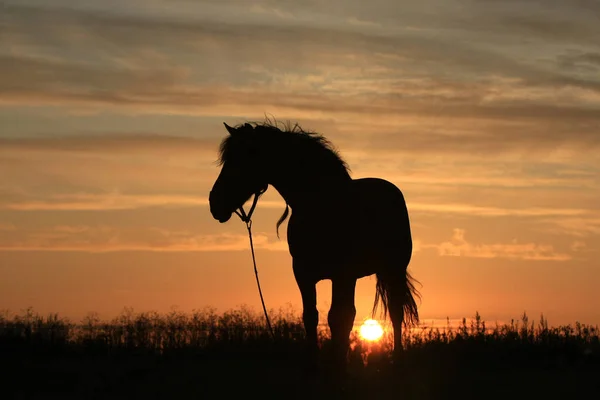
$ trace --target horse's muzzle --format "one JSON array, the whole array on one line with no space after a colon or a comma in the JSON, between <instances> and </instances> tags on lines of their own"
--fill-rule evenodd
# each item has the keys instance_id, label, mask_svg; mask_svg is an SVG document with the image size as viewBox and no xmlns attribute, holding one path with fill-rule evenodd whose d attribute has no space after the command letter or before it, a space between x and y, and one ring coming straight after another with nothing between
<instances>
[{"instance_id":1,"label":"horse's muzzle","mask_svg":"<svg viewBox=\"0 0 600 400\"><path fill-rule=\"evenodd\" d=\"M232 214L228 215L230 216L215 217L215 219L217 219L220 223L224 223L228 221L231 217Z\"/></svg>"},{"instance_id":2,"label":"horse's muzzle","mask_svg":"<svg viewBox=\"0 0 600 400\"><path fill-rule=\"evenodd\" d=\"M213 196L213 192L211 190L209 197L209 204L211 213L214 219L218 220L221 223L225 223L231 218L232 212L228 212L223 208L223 204L215 200Z\"/></svg>"}]
</instances>

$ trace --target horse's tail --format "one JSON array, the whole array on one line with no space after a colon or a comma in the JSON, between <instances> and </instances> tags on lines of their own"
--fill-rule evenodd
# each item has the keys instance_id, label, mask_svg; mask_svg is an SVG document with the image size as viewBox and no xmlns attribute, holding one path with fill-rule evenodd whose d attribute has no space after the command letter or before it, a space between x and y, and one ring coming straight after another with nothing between
<instances>
[{"instance_id":1,"label":"horse's tail","mask_svg":"<svg viewBox=\"0 0 600 400\"><path fill-rule=\"evenodd\" d=\"M420 299L420 294L416 288L414 283L419 283L406 270L405 273L400 275L393 275L393 279L390 279L389 275L385 274L376 274L377 278L375 299L372 313L374 318L380 302L382 306L383 316L384 320L389 312L390 296L400 296L403 310L403 322L406 327L416 325L419 321L418 311L415 297Z\"/></svg>"},{"instance_id":2,"label":"horse's tail","mask_svg":"<svg viewBox=\"0 0 600 400\"><path fill-rule=\"evenodd\" d=\"M280 226L287 218L289 214L289 206L286 201L286 207L284 212L277 222L276 227L277 236L279 239L279 231L278 231Z\"/></svg>"}]
</instances>

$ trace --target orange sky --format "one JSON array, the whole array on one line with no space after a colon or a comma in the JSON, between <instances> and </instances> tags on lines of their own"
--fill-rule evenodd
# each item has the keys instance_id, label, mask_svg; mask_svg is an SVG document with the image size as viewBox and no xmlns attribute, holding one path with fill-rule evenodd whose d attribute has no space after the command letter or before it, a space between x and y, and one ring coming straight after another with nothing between
<instances>
[{"instance_id":1,"label":"orange sky","mask_svg":"<svg viewBox=\"0 0 600 400\"><path fill-rule=\"evenodd\" d=\"M369 1L294 2L225 0L200 2L183 0L77 1L5 0L0 22L0 308L16 312L31 305L40 313L55 312L77 319L93 310L108 319L129 305L137 311L168 311L173 305L184 311L211 305L222 311L245 303L261 311L244 225L236 219L221 225L209 215L207 195L219 171L215 163L219 143L226 133L222 125L262 119L266 112L280 120L292 120L329 138L349 163L354 178L373 176L389 179L403 190L409 209L415 243L411 272L423 285L420 311L423 319L470 317L478 310L487 321L516 319L525 311L536 320L542 311L552 325L576 321L600 324L598 251L600 243L600 60L600 7L596 1ZM290 303L300 310L300 295L294 281L284 233L278 241L274 226L285 204L272 188L261 200L253 220L259 270L267 306L275 308ZM357 287L357 320L367 317L373 301L375 278L364 278ZM319 310L328 311L329 281L319 284Z\"/></svg>"}]
</instances>

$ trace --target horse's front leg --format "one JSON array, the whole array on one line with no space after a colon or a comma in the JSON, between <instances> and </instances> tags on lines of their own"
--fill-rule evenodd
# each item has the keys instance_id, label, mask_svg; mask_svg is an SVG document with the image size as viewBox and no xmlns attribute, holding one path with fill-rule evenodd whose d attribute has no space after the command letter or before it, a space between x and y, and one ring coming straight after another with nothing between
<instances>
[{"instance_id":1,"label":"horse's front leg","mask_svg":"<svg viewBox=\"0 0 600 400\"><path fill-rule=\"evenodd\" d=\"M345 369L349 345L349 336L353 327L356 311L354 302L355 298L355 291L356 279L332 279L332 302L328 317L328 322L331 332L332 348L335 366L334 368L342 370Z\"/></svg>"},{"instance_id":2,"label":"horse's front leg","mask_svg":"<svg viewBox=\"0 0 600 400\"><path fill-rule=\"evenodd\" d=\"M293 265L294 275L301 293L303 308L303 323L306 331L307 351L307 367L311 372L315 372L317 368L318 348L317 328L318 324L318 315L316 295L316 281L310 277L304 270L300 262L294 260Z\"/></svg>"}]
</instances>

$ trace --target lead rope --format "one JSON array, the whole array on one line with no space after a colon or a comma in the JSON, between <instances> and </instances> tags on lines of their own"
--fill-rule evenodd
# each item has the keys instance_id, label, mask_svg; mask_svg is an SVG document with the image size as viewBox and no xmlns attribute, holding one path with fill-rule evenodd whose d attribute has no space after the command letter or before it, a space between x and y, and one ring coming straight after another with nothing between
<instances>
[{"instance_id":1,"label":"lead rope","mask_svg":"<svg viewBox=\"0 0 600 400\"><path fill-rule=\"evenodd\" d=\"M254 194L254 198L253 203L248 214L245 213L243 206L239 208L239 213L237 209L235 212L246 225L248 232L251 252L255 275L259 293L266 321L270 332L273 339L275 339L274 332L269 319L264 300L260 284L257 267L254 248L253 243L252 230L251 232L252 222L251 217L257 204L258 198L265 191L261 191Z\"/></svg>"}]
</instances>

